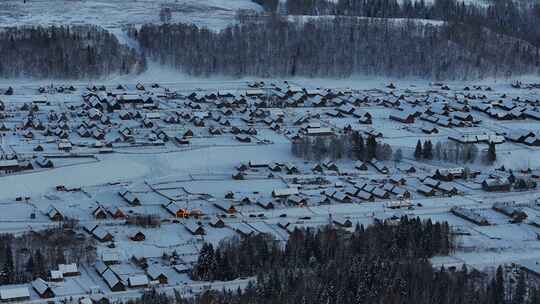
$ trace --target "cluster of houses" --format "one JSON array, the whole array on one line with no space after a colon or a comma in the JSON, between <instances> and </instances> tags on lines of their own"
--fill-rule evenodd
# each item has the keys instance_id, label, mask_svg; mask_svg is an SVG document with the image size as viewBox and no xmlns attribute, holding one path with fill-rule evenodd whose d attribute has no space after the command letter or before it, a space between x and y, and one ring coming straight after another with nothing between
<instances>
[{"instance_id":1,"label":"cluster of houses","mask_svg":"<svg viewBox=\"0 0 540 304\"><path fill-rule=\"evenodd\" d=\"M48 299L56 297L60 292L56 291L59 287L58 282L62 282L66 278L79 276L80 272L76 263L70 264L58 264L58 270L51 270L47 281L41 278L38 278L30 282L29 286L24 285L20 285L16 287L11 287L7 286L0 288L0 301L3 302L27 301L31 299L30 288L42 299Z\"/></svg>"},{"instance_id":2,"label":"cluster of houses","mask_svg":"<svg viewBox=\"0 0 540 304\"><path fill-rule=\"evenodd\" d=\"M393 108L389 116L390 119L405 124L412 124L419 120L430 123L434 126L450 128L453 127L471 127L476 126L482 122L480 118L470 113L471 109L466 99L446 99L439 96L433 96L427 95L416 98L404 97L405 96L394 97L394 102L384 102L383 105L388 107ZM429 133L427 128L424 132Z\"/></svg>"},{"instance_id":3,"label":"cluster of houses","mask_svg":"<svg viewBox=\"0 0 540 304\"><path fill-rule=\"evenodd\" d=\"M138 263L141 267L139 267L133 263L129 263L121 262L118 254L114 252L107 252L102 255L102 258L95 263L94 268L97 273L105 282L111 291L116 292L125 290L128 288L144 288L161 284L168 284L169 280L169 274L165 267L158 264Z\"/></svg>"},{"instance_id":4,"label":"cluster of houses","mask_svg":"<svg viewBox=\"0 0 540 304\"><path fill-rule=\"evenodd\" d=\"M520 97L511 98L503 94L500 98L496 98L489 100L478 101L472 104L472 109L484 113L497 120L516 120L527 119L540 120L540 113L538 109L539 104L538 100L521 99Z\"/></svg>"},{"instance_id":5,"label":"cluster of houses","mask_svg":"<svg viewBox=\"0 0 540 304\"><path fill-rule=\"evenodd\" d=\"M476 128L488 117L500 120L539 119L538 104L533 101L466 93L452 97L435 92L406 96L399 96L381 91L361 93L347 89L308 89L284 82L276 84L251 83L247 89L232 90L196 91L183 94L163 88L156 84L147 87L141 84L130 90L121 85L114 88L91 86L81 93L82 101L68 102L60 108L44 92L27 103L15 106L1 103L2 111L19 113L1 123L0 130L19 132L21 139L32 145L33 158L1 157L0 173L8 174L34 168L53 168L57 163L50 150L52 144L56 153L75 154L84 147L104 153L119 147L153 145L183 146L218 137L234 139L231 144L262 142L262 134L268 129L294 140L304 137L332 137L344 132L358 131L368 136L383 137L382 132L374 128L376 116L375 107L384 110L384 117L399 123L401 129L422 120L422 133L437 134L440 128ZM235 166L232 177L234 183L252 180L273 183L264 191L249 189L229 191L219 197L205 193L191 193L179 185L158 189L146 182L143 190L133 187L110 185L104 199L97 199L85 191L58 186L56 191L83 193L93 201L81 208L62 201L53 203L42 213L55 223L82 216L73 209L84 210L85 221L81 228L93 238L102 251L93 269L112 292L170 284L172 271L184 275L193 267L188 262L148 261L144 258L126 261L117 251L109 250L117 246L152 247L155 237L149 229L161 229L163 225L171 225L176 233L190 240L189 246L217 234L246 236L261 233L287 234L309 221L312 207L333 204L378 202L391 209L419 206L415 200L462 195L468 191L482 190L491 192L516 190L517 180L525 180L526 187L533 188L529 180L540 178L540 173L515 174L501 170L484 174L468 168L419 168L417 162L345 161L294 162L290 160L258 161L252 160ZM32 289L42 298L56 297L55 284L79 274L77 264L68 264L51 271L48 278L34 280L29 287L0 289L0 301L28 300ZM451 129L447 139L467 144L516 142L540 147L540 134L531 131L485 132L460 132ZM452 207L451 213L477 225L487 226L493 224L478 208ZM523 222L528 216L517 203L494 203L492 209L510 218L512 222ZM331 223L348 229L355 224L350 216L331 215ZM159 224L150 228L131 220L144 216L155 217ZM265 221L274 209L280 214L279 223ZM302 216L287 216L287 209L292 207ZM341 118L348 122L339 126L332 123Z\"/></svg>"}]
</instances>

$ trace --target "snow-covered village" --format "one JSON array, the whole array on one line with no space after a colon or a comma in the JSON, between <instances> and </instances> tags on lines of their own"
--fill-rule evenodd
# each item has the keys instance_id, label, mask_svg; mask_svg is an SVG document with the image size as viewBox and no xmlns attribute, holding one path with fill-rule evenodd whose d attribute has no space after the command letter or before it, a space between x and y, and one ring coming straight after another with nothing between
<instances>
[{"instance_id":1,"label":"snow-covered village","mask_svg":"<svg viewBox=\"0 0 540 304\"><path fill-rule=\"evenodd\" d=\"M14 296L38 302L65 299L114 299L139 296L144 289L153 288L166 292L195 293L205 289L235 288L245 285L249 277L230 281L200 282L189 276L205 242L216 246L224 239L266 234L283 244L296 229L329 225L352 231L359 225L369 226L379 222L398 222L404 217L448 222L458 245L450 255L432 257L432 264L457 269L465 265L479 270L507 263L527 270L532 276L540 274L540 214L538 154L540 150L538 90L527 84L449 86L443 83L403 86L390 83L368 89L324 87L278 80L208 84L205 88L190 88L184 83L162 85L158 83L76 86L67 84L39 87L8 87L2 96L1 231L14 234L13 271L22 278L36 272L41 276L22 285L0 287L1 298ZM32 247L41 248L41 258L36 257ZM59 239L64 253L58 257ZM29 271L26 260L34 259Z\"/></svg>"},{"instance_id":2,"label":"snow-covered village","mask_svg":"<svg viewBox=\"0 0 540 304\"><path fill-rule=\"evenodd\" d=\"M0 0L0 303L128 304L540 304L540 44L540 4L533 0Z\"/></svg>"}]
</instances>

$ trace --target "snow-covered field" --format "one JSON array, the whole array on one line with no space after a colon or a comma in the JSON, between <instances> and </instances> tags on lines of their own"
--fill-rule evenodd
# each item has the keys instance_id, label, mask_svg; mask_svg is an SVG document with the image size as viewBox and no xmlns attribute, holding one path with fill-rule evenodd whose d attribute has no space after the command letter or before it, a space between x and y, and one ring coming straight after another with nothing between
<instances>
[{"instance_id":1,"label":"snow-covered field","mask_svg":"<svg viewBox=\"0 0 540 304\"><path fill-rule=\"evenodd\" d=\"M235 14L241 9L261 11L261 7L248 0L108 0L29 0L25 1L19 0L2 0L0 4L0 26L37 25L71 25L90 24L99 25L109 29L117 29L127 25L139 25L147 23L161 23L159 14L162 7L170 7L172 12L172 22L186 22L217 29L224 27L234 21Z\"/></svg>"}]
</instances>

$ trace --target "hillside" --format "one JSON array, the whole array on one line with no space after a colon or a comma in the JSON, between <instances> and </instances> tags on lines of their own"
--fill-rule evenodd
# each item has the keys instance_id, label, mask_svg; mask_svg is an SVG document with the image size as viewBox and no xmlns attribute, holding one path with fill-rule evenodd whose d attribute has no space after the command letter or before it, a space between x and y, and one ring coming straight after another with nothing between
<instances>
[{"instance_id":1,"label":"hillside","mask_svg":"<svg viewBox=\"0 0 540 304\"><path fill-rule=\"evenodd\" d=\"M19 0L3 0L0 4L0 26L37 25L71 25L90 24L102 26L109 29L114 28L119 28L125 25L138 25L148 23L160 23L160 12L164 6L171 9L171 22L192 22L198 25L213 28L221 28L234 21L235 13L241 9L247 9L257 11L263 10L260 6L248 0L180 0L176 1L168 0L74 0L29 0L25 1Z\"/></svg>"},{"instance_id":2,"label":"hillside","mask_svg":"<svg viewBox=\"0 0 540 304\"><path fill-rule=\"evenodd\" d=\"M136 51L137 58L132 58L121 64L121 71L142 71L147 59L192 76L261 77L348 77L356 75L374 75L386 77L414 77L440 79L472 79L490 77L507 77L538 72L540 39L540 19L539 8L500 0L469 0L462 2L455 0L409 1L387 0L356 1L338 0L231 0L178 0L138 1L114 0L47 1L43 0L22 1L8 0L0 4L0 27L39 26L45 31L51 26L79 26L83 24L95 25L113 34L120 43ZM18 61L3 59L0 77L27 75L40 78L51 76L52 67L43 72L39 67L46 65L32 62L34 56L24 56ZM4 47L0 52L0 58L18 58L17 48ZM46 46L29 42L25 47L30 52L47 54ZM97 47L96 54L102 54L98 61L122 61ZM95 69L91 60L79 63L82 71ZM72 64L66 56L50 66L66 66ZM110 76L111 72L102 68L100 73L89 73L94 77ZM67 77L76 78L89 74L84 72L74 72Z\"/></svg>"}]
</instances>

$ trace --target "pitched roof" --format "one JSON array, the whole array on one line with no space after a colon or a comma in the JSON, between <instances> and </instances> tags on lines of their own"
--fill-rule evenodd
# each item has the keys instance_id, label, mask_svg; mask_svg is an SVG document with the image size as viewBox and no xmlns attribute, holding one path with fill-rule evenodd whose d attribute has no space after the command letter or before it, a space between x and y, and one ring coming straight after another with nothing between
<instances>
[{"instance_id":1,"label":"pitched roof","mask_svg":"<svg viewBox=\"0 0 540 304\"><path fill-rule=\"evenodd\" d=\"M109 288L113 288L115 286L119 283L121 283L119 278L117 276L111 269L107 269L103 274L102 272L102 277L105 281L109 287Z\"/></svg>"},{"instance_id":2,"label":"pitched roof","mask_svg":"<svg viewBox=\"0 0 540 304\"><path fill-rule=\"evenodd\" d=\"M30 295L28 287L14 287L16 288L12 288L0 289L0 299L3 300L7 300L21 298L28 298L31 296Z\"/></svg>"},{"instance_id":3,"label":"pitched roof","mask_svg":"<svg viewBox=\"0 0 540 304\"><path fill-rule=\"evenodd\" d=\"M37 279L31 282L31 286L35 289L38 294L41 295L45 294L49 288L48 284L42 279L41 278L37 278Z\"/></svg>"},{"instance_id":4,"label":"pitched roof","mask_svg":"<svg viewBox=\"0 0 540 304\"><path fill-rule=\"evenodd\" d=\"M148 276L153 280L157 279L158 277L162 275L166 277L167 277L165 269L163 267L153 264L155 265L149 265L146 271L147 271Z\"/></svg>"}]
</instances>

